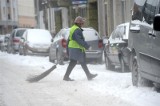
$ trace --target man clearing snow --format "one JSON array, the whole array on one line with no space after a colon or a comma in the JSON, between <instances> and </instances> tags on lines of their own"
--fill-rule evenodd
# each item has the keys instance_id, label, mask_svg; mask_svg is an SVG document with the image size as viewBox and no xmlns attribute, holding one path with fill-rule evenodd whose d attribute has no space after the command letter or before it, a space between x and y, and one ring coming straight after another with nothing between
<instances>
[{"instance_id":1,"label":"man clearing snow","mask_svg":"<svg viewBox=\"0 0 160 106\"><path fill-rule=\"evenodd\" d=\"M71 27L70 32L70 34L68 40L68 51L70 62L66 72L64 76L63 80L68 81L73 81L73 79L69 78L69 76L71 72L77 63L77 61L79 61L89 81L90 80L91 80L97 76L97 74L92 74L90 73L86 64L85 57L85 49L87 49L92 48L86 43L82 33L83 30L80 28L83 26L84 22L84 18L83 18L79 16L77 17L76 18L74 22L75 24Z\"/></svg>"}]
</instances>

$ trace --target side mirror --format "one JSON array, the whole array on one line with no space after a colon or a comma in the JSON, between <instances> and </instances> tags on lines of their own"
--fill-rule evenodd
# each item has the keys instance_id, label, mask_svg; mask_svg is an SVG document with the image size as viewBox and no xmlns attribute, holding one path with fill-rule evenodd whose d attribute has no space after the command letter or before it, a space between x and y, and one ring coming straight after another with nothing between
<instances>
[{"instance_id":1,"label":"side mirror","mask_svg":"<svg viewBox=\"0 0 160 106\"><path fill-rule=\"evenodd\" d=\"M160 22L160 14L157 14L154 18L153 25L153 29L156 31L160 31L160 26L159 28Z\"/></svg>"}]
</instances>

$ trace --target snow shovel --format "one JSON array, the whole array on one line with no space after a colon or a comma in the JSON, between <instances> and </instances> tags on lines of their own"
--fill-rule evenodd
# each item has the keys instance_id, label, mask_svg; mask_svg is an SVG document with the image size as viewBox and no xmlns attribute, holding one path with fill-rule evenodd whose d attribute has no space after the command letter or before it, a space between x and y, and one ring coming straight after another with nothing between
<instances>
[{"instance_id":1,"label":"snow shovel","mask_svg":"<svg viewBox=\"0 0 160 106\"><path fill-rule=\"evenodd\" d=\"M39 75L31 76L30 75L27 79L27 81L31 83L40 81L42 79L48 75L56 68L57 64L54 65L49 69Z\"/></svg>"}]
</instances>

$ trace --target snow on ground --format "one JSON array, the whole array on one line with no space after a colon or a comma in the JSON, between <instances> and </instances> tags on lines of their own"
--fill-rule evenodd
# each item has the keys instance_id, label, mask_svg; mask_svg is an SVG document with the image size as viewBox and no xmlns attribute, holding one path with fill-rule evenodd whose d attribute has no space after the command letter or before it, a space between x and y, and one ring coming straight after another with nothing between
<instances>
[{"instance_id":1,"label":"snow on ground","mask_svg":"<svg viewBox=\"0 0 160 106\"><path fill-rule=\"evenodd\" d=\"M77 65L72 72L70 77L76 80L72 82L67 82L62 80L66 70L68 63L67 61L64 65L58 65L56 69L46 77L40 81L36 83L30 83L26 81L27 77L30 75L37 75L43 72L51 67L54 63L50 63L48 57L24 56L20 56L17 54L9 54L1 52L0 53L0 95L0 106L160 106L159 97L160 99L160 93L157 93L153 88L149 87L139 87L139 88L132 86L131 79L131 72L122 73L118 71L118 69L114 71L106 70L104 64L101 65L97 64L88 64L89 69L93 73L97 73L98 75L94 80L88 81L80 65Z\"/></svg>"}]
</instances>

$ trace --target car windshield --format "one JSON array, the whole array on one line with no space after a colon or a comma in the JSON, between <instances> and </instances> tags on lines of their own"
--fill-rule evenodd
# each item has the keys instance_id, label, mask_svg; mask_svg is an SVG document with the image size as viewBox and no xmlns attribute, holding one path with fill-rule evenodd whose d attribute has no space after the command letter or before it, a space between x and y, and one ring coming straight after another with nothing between
<instances>
[{"instance_id":1,"label":"car windshield","mask_svg":"<svg viewBox=\"0 0 160 106\"><path fill-rule=\"evenodd\" d=\"M97 40L99 39L98 33L96 31L92 30L84 30L83 33L83 35L86 41Z\"/></svg>"},{"instance_id":2,"label":"car windshield","mask_svg":"<svg viewBox=\"0 0 160 106\"><path fill-rule=\"evenodd\" d=\"M43 30L38 30L34 29L36 30L32 29L34 30L28 30L28 38L27 38L29 42L36 43L50 43L52 38L51 33L50 35L49 31Z\"/></svg>"},{"instance_id":3,"label":"car windshield","mask_svg":"<svg viewBox=\"0 0 160 106\"><path fill-rule=\"evenodd\" d=\"M21 29L23 30L18 30L16 34L16 37L21 37L25 31L25 29Z\"/></svg>"},{"instance_id":4,"label":"car windshield","mask_svg":"<svg viewBox=\"0 0 160 106\"><path fill-rule=\"evenodd\" d=\"M69 36L69 30L65 30L63 31L62 32L62 36L66 38L67 40Z\"/></svg>"},{"instance_id":5,"label":"car windshield","mask_svg":"<svg viewBox=\"0 0 160 106\"><path fill-rule=\"evenodd\" d=\"M96 40L100 39L98 33L94 30L84 29L83 34L84 37L86 41L89 41ZM60 33L62 34L57 34L58 36L63 35L61 36L65 37L65 39L68 39L69 33L70 30L62 30Z\"/></svg>"}]
</instances>

